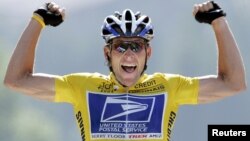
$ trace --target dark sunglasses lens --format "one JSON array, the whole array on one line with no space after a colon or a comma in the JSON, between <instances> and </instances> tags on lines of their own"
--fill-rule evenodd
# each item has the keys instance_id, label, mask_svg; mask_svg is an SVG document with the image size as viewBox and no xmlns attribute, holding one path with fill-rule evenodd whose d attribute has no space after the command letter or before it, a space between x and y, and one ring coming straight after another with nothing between
<instances>
[{"instance_id":1,"label":"dark sunglasses lens","mask_svg":"<svg viewBox=\"0 0 250 141\"><path fill-rule=\"evenodd\" d=\"M127 47L122 44L117 46L116 45L115 50L121 53L124 53L127 49Z\"/></svg>"},{"instance_id":2,"label":"dark sunglasses lens","mask_svg":"<svg viewBox=\"0 0 250 141\"><path fill-rule=\"evenodd\" d=\"M140 52L142 48L139 44L135 43L131 43L130 48L133 52Z\"/></svg>"},{"instance_id":3,"label":"dark sunglasses lens","mask_svg":"<svg viewBox=\"0 0 250 141\"><path fill-rule=\"evenodd\" d=\"M131 42L124 42L117 44L113 44L113 48L118 52L122 53L127 52L125 51L129 48L134 52L136 53L141 51L141 49L142 51L144 46L143 43Z\"/></svg>"}]
</instances>

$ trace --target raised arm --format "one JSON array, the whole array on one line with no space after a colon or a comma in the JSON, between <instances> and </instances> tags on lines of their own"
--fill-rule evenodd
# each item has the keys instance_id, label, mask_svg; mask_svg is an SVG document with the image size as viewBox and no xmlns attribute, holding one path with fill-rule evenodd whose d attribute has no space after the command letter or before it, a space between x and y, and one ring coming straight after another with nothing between
<instances>
[{"instance_id":1,"label":"raised arm","mask_svg":"<svg viewBox=\"0 0 250 141\"><path fill-rule=\"evenodd\" d=\"M47 17L39 13L40 12L36 13L40 9L38 9L26 28L21 36L20 40L19 40L10 60L7 71L5 76L4 83L6 86L12 89L34 97L40 99L51 101L53 101L55 96L54 83L56 76L47 74L38 74L34 73L34 63L36 46L41 32L44 26L51 24L46 22L45 23ZM64 16L64 10L60 9L57 4L51 3L46 6L50 6L51 13L57 13Z\"/></svg>"},{"instance_id":2,"label":"raised arm","mask_svg":"<svg viewBox=\"0 0 250 141\"><path fill-rule=\"evenodd\" d=\"M214 15L210 15L210 17L214 17L214 19L211 19L211 25L214 31L216 37L218 50L218 71L216 76L208 76L200 77L199 97L198 98L199 103L207 103L222 99L229 96L232 96L239 93L241 91L246 89L245 72L243 62L239 49L231 31L228 23L226 19L224 14L220 15L222 16L217 17ZM203 12L208 11L214 8L218 8L217 11L223 12L217 4L212 2L208 2L200 5L196 5L194 9L194 16L199 11ZM210 22L205 22L208 23Z\"/></svg>"}]
</instances>

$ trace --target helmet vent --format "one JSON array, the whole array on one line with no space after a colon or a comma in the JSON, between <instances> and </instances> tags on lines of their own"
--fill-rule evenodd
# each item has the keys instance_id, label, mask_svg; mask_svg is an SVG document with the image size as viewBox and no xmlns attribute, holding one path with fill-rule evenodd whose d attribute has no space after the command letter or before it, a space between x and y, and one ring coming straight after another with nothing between
<instances>
[{"instance_id":1,"label":"helmet vent","mask_svg":"<svg viewBox=\"0 0 250 141\"><path fill-rule=\"evenodd\" d=\"M117 11L115 11L114 16L115 16L119 19L121 19L122 15Z\"/></svg>"},{"instance_id":2,"label":"helmet vent","mask_svg":"<svg viewBox=\"0 0 250 141\"><path fill-rule=\"evenodd\" d=\"M126 35L131 35L131 33L132 23L126 23Z\"/></svg>"},{"instance_id":3,"label":"helmet vent","mask_svg":"<svg viewBox=\"0 0 250 141\"><path fill-rule=\"evenodd\" d=\"M126 11L125 16L125 20L130 21L132 20L132 16L130 12L131 11Z\"/></svg>"},{"instance_id":4,"label":"helmet vent","mask_svg":"<svg viewBox=\"0 0 250 141\"><path fill-rule=\"evenodd\" d=\"M139 11L138 12L137 11L135 15L136 19L137 20L140 18L141 14Z\"/></svg>"},{"instance_id":5,"label":"helmet vent","mask_svg":"<svg viewBox=\"0 0 250 141\"><path fill-rule=\"evenodd\" d=\"M151 34L153 34L153 30L151 29L146 33Z\"/></svg>"},{"instance_id":6,"label":"helmet vent","mask_svg":"<svg viewBox=\"0 0 250 141\"><path fill-rule=\"evenodd\" d=\"M103 29L102 31L103 35L107 35L112 33L107 30L108 29Z\"/></svg>"},{"instance_id":7,"label":"helmet vent","mask_svg":"<svg viewBox=\"0 0 250 141\"><path fill-rule=\"evenodd\" d=\"M143 24L139 24L136 29L134 33L134 35L136 35L140 34L140 33L145 27L145 25Z\"/></svg>"},{"instance_id":8,"label":"helmet vent","mask_svg":"<svg viewBox=\"0 0 250 141\"><path fill-rule=\"evenodd\" d=\"M114 24L110 26L120 35L124 35L123 31L122 30L118 24Z\"/></svg>"},{"instance_id":9,"label":"helmet vent","mask_svg":"<svg viewBox=\"0 0 250 141\"><path fill-rule=\"evenodd\" d=\"M110 24L114 22L114 20L110 18L108 18L106 19L107 23L109 23Z\"/></svg>"},{"instance_id":10,"label":"helmet vent","mask_svg":"<svg viewBox=\"0 0 250 141\"><path fill-rule=\"evenodd\" d=\"M144 23L148 23L149 21L149 17L145 17L143 21Z\"/></svg>"}]
</instances>

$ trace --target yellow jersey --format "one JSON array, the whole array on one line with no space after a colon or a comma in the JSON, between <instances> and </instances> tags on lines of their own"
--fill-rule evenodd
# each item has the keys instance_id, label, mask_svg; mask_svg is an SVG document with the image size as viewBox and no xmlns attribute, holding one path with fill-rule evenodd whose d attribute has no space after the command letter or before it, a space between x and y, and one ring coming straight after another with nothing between
<instances>
[{"instance_id":1,"label":"yellow jersey","mask_svg":"<svg viewBox=\"0 0 250 141\"><path fill-rule=\"evenodd\" d=\"M83 141L121 141L125 140L142 141L169 141L171 133L176 117L179 106L183 104L197 104L199 82L197 78L185 77L180 75L172 74L156 73L151 75L143 74L137 83L129 88L121 85L117 82L113 73L109 75L105 75L97 73L75 73L56 78L55 89L56 91L55 102L66 102L72 104L74 109L75 117L79 127L81 135Z\"/></svg>"}]
</instances>

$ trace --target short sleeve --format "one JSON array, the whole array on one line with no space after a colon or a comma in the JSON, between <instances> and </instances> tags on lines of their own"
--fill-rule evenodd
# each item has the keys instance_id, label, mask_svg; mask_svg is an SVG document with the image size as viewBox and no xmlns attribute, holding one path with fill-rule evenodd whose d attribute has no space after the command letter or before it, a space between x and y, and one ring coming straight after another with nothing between
<instances>
[{"instance_id":1,"label":"short sleeve","mask_svg":"<svg viewBox=\"0 0 250 141\"><path fill-rule=\"evenodd\" d=\"M176 92L176 99L177 103L182 104L197 104L198 102L198 94L199 82L197 78L185 77L180 77L180 82Z\"/></svg>"},{"instance_id":2,"label":"short sleeve","mask_svg":"<svg viewBox=\"0 0 250 141\"><path fill-rule=\"evenodd\" d=\"M181 105L184 104L197 104L198 102L198 96L199 82L198 78L194 77L187 77L180 75L165 75L165 77L167 80L167 85L169 90L171 94L171 95L176 103Z\"/></svg>"},{"instance_id":3,"label":"short sleeve","mask_svg":"<svg viewBox=\"0 0 250 141\"><path fill-rule=\"evenodd\" d=\"M55 102L64 102L73 104L74 102L74 93L71 85L68 81L67 77L65 76L59 76L61 77L57 77L55 81Z\"/></svg>"},{"instance_id":4,"label":"short sleeve","mask_svg":"<svg viewBox=\"0 0 250 141\"><path fill-rule=\"evenodd\" d=\"M77 105L77 101L78 102L80 97L81 97L79 90L84 90L85 88L86 83L86 79L87 79L89 74L85 74L79 73L80 74L75 73L77 74L71 74L63 76L60 76L56 78L55 83L55 102L64 102L69 103L75 105Z\"/></svg>"}]
</instances>

